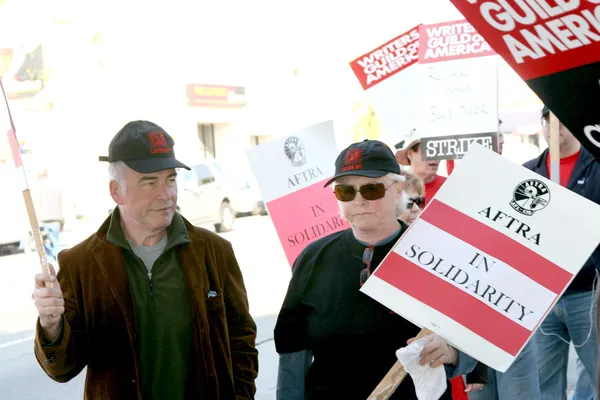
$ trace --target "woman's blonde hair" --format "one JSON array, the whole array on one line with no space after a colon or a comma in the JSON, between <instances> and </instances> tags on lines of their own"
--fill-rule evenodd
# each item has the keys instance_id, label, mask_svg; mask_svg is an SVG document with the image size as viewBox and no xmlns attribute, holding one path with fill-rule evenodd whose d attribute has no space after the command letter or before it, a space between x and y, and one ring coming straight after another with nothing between
<instances>
[{"instance_id":1,"label":"woman's blonde hair","mask_svg":"<svg viewBox=\"0 0 600 400\"><path fill-rule=\"evenodd\" d=\"M422 179L411 173L412 172L402 171L402 175L405 179L405 191L417 192L416 193L421 196L424 196L425 192L425 186Z\"/></svg>"}]
</instances>

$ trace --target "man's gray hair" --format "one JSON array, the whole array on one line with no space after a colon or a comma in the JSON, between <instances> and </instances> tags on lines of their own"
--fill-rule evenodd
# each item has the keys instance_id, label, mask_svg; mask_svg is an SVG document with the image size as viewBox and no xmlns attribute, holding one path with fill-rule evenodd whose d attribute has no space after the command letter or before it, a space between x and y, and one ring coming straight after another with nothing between
<instances>
[{"instance_id":1,"label":"man's gray hair","mask_svg":"<svg viewBox=\"0 0 600 400\"><path fill-rule=\"evenodd\" d=\"M119 161L110 163L109 164L108 170L109 180L117 182L121 191L121 192L125 193L126 187L125 182L127 171L129 167L122 161Z\"/></svg>"}]
</instances>

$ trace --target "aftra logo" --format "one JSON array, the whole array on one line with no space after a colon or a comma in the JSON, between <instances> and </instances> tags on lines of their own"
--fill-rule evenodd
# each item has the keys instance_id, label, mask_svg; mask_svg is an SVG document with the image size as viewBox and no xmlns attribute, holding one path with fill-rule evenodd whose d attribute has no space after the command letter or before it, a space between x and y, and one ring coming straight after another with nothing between
<instances>
[{"instance_id":1,"label":"aftra logo","mask_svg":"<svg viewBox=\"0 0 600 400\"><path fill-rule=\"evenodd\" d=\"M585 135L591 143L600 148L600 141L594 137L592 133L595 132L600 135L600 125L596 124L597 125L589 125L584 128L584 133Z\"/></svg>"},{"instance_id":2,"label":"aftra logo","mask_svg":"<svg viewBox=\"0 0 600 400\"><path fill-rule=\"evenodd\" d=\"M523 215L532 216L536 211L540 211L548 205L550 200L550 195L549 188L541 181L535 179L531 179L520 183L516 188L513 194L513 199L510 203L511 207Z\"/></svg>"},{"instance_id":3,"label":"aftra logo","mask_svg":"<svg viewBox=\"0 0 600 400\"><path fill-rule=\"evenodd\" d=\"M295 167L301 166L306 163L305 153L305 149L304 145L297 136L291 136L285 141L284 146L284 150L286 155L290 160Z\"/></svg>"}]
</instances>

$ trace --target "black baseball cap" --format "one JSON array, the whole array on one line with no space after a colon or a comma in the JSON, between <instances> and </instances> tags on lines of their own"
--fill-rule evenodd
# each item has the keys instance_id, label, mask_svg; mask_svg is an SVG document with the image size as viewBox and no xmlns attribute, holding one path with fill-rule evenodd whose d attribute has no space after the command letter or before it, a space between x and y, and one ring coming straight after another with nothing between
<instances>
[{"instance_id":1,"label":"black baseball cap","mask_svg":"<svg viewBox=\"0 0 600 400\"><path fill-rule=\"evenodd\" d=\"M122 161L130 168L140 173L150 173L173 168L184 168L189 170L190 168L176 159L173 147L174 142L171 136L158 125L148 121L138 120L127 123L115 136L111 141L109 145L108 157L104 156L99 157L99 161L115 162Z\"/></svg>"},{"instance_id":2,"label":"black baseball cap","mask_svg":"<svg viewBox=\"0 0 600 400\"><path fill-rule=\"evenodd\" d=\"M344 176L350 176L381 177L391 173L400 174L400 167L394 155L389 147L381 141L364 139L364 141L352 144L341 152L337 158L335 164L335 176L327 182L325 186L329 185L338 178Z\"/></svg>"}]
</instances>

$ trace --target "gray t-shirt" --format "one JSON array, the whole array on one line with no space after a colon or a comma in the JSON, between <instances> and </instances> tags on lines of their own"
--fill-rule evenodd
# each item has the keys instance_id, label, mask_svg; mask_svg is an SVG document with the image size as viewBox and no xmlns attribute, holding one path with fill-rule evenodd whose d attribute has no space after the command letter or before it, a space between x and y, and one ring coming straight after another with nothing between
<instances>
[{"instance_id":1,"label":"gray t-shirt","mask_svg":"<svg viewBox=\"0 0 600 400\"><path fill-rule=\"evenodd\" d=\"M165 235L158 243L152 246L138 246L134 244L128 240L129 243L134 254L142 260L147 269L148 273L151 273L152 267L155 262L163 252L166 247L167 243L167 235Z\"/></svg>"}]
</instances>

